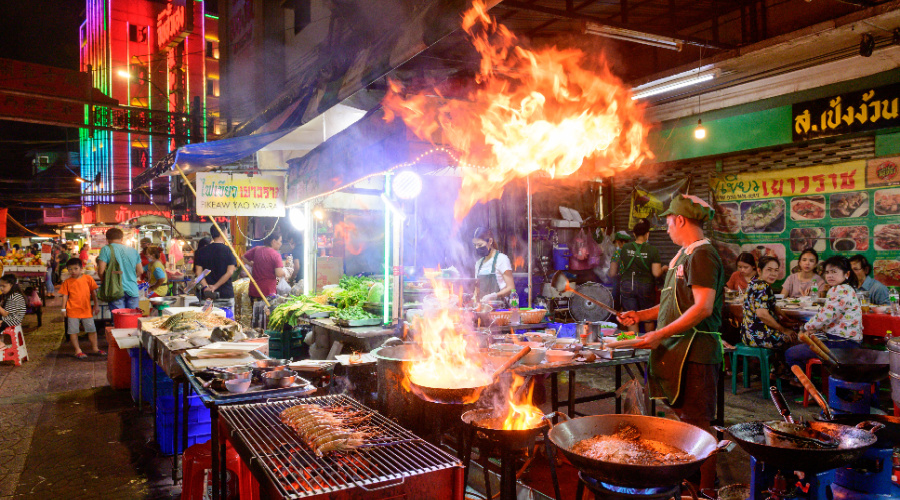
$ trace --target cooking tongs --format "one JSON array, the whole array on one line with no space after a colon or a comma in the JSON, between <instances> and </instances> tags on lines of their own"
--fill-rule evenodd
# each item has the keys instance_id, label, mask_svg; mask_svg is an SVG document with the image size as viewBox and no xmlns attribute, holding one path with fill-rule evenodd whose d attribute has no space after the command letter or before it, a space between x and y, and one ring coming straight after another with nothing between
<instances>
[{"instance_id":1,"label":"cooking tongs","mask_svg":"<svg viewBox=\"0 0 900 500\"><path fill-rule=\"evenodd\" d=\"M809 423L795 422L789 407L778 389L772 385L770 392L774 404L783 418L785 422L767 422L763 424L767 442L771 444L782 443L805 448L836 448L839 443L836 439L825 433L810 427Z\"/></svg>"}]
</instances>

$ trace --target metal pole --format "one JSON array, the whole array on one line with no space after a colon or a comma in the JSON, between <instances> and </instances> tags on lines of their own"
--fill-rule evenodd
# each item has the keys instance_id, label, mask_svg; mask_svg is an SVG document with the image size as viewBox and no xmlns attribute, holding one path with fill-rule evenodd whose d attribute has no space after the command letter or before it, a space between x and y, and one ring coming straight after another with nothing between
<instances>
[{"instance_id":1,"label":"metal pole","mask_svg":"<svg viewBox=\"0 0 900 500\"><path fill-rule=\"evenodd\" d=\"M228 238L222 238L235 257L242 270L246 273L259 294L261 298L268 308L272 306L262 292L258 284L246 268L241 257L239 256ZM175 166L187 186L197 199L197 194L195 189L182 170L176 163ZM220 234L224 235L225 233L217 223L214 217L209 218Z\"/></svg>"},{"instance_id":2,"label":"metal pole","mask_svg":"<svg viewBox=\"0 0 900 500\"><path fill-rule=\"evenodd\" d=\"M533 224L532 195L530 177L530 175L526 177L527 189L527 213L528 235L527 251L528 267L527 285L528 295L528 306L529 308L533 307L533 292L532 287L533 265Z\"/></svg>"}]
</instances>

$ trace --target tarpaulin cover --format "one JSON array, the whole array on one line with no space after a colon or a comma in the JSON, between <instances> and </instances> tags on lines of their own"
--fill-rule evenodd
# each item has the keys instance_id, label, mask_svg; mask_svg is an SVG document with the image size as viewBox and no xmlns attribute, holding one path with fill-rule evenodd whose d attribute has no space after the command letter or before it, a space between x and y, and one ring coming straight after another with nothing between
<instances>
[{"instance_id":1,"label":"tarpaulin cover","mask_svg":"<svg viewBox=\"0 0 900 500\"><path fill-rule=\"evenodd\" d=\"M175 164L184 169L198 169L226 165L240 160L254 153L274 141L282 137L294 129L291 128L266 133L225 139L203 143L189 144L178 149L175 160Z\"/></svg>"}]
</instances>

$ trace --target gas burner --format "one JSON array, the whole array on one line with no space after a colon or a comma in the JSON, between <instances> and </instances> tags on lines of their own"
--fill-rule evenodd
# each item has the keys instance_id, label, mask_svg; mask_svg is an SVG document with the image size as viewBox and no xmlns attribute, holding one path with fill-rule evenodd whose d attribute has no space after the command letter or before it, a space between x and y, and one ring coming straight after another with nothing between
<instances>
[{"instance_id":1,"label":"gas burner","mask_svg":"<svg viewBox=\"0 0 900 500\"><path fill-rule=\"evenodd\" d=\"M595 498L624 499L659 500L664 500L681 497L681 486L650 488L641 488L623 487L600 481L579 471L579 483L576 495L576 500L582 500L585 487L594 494Z\"/></svg>"}]
</instances>

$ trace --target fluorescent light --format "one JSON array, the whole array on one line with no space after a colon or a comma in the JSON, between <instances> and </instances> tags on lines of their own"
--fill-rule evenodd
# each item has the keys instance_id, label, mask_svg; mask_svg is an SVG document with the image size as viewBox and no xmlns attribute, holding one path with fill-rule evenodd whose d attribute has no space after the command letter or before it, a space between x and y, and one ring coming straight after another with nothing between
<instances>
[{"instance_id":1,"label":"fluorescent light","mask_svg":"<svg viewBox=\"0 0 900 500\"><path fill-rule=\"evenodd\" d=\"M667 92L711 80L720 75L720 69L714 69L705 71L692 70L675 76L661 79L632 88L633 95L631 99L635 100Z\"/></svg>"},{"instance_id":2,"label":"fluorescent light","mask_svg":"<svg viewBox=\"0 0 900 500\"><path fill-rule=\"evenodd\" d=\"M592 22L585 22L583 25L583 33L652 46L681 52L684 43L680 40L668 37L604 25Z\"/></svg>"},{"instance_id":3,"label":"fluorescent light","mask_svg":"<svg viewBox=\"0 0 900 500\"><path fill-rule=\"evenodd\" d=\"M398 173L394 178L392 184L394 194L401 199L412 199L418 196L422 188L422 180L420 176L413 171L407 170Z\"/></svg>"}]
</instances>

